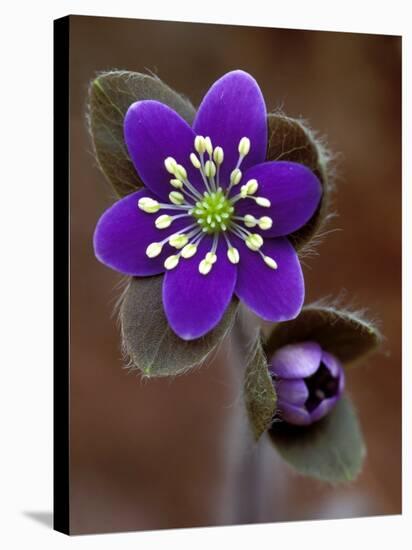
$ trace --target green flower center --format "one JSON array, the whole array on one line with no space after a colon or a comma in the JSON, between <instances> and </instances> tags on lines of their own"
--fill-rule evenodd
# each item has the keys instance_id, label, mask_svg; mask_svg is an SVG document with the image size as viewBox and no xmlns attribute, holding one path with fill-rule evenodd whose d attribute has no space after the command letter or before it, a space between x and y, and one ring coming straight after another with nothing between
<instances>
[{"instance_id":1,"label":"green flower center","mask_svg":"<svg viewBox=\"0 0 412 550\"><path fill-rule=\"evenodd\" d=\"M192 214L203 231L209 234L214 234L226 231L229 226L234 212L234 208L230 200L225 195L222 189L219 188L215 191L209 192L205 192L203 200L196 202L195 208Z\"/></svg>"}]
</instances>

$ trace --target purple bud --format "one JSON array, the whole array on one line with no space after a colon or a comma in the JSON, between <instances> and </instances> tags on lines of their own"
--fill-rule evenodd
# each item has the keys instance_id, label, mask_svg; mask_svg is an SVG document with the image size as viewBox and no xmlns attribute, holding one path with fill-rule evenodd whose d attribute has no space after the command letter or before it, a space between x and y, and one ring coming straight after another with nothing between
<instances>
[{"instance_id":1,"label":"purple bud","mask_svg":"<svg viewBox=\"0 0 412 550\"><path fill-rule=\"evenodd\" d=\"M338 359L324 350L315 342L303 342L282 347L273 355L269 368L278 399L278 407L279 417L290 424L301 425L309 425L327 415L332 409L342 394L344 387L344 371Z\"/></svg>"}]
</instances>

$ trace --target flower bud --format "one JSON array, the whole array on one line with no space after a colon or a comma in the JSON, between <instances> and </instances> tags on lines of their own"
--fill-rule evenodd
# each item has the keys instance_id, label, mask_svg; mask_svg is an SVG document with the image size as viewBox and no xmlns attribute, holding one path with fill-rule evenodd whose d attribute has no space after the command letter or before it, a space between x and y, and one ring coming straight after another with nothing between
<instances>
[{"instance_id":1,"label":"flower bud","mask_svg":"<svg viewBox=\"0 0 412 550\"><path fill-rule=\"evenodd\" d=\"M343 392L345 382L343 369L337 358L322 349L317 342L309 341L285 346L279 349L272 358L269 368L278 399L278 416L288 423L298 425L308 425L321 419L331 411Z\"/></svg>"}]
</instances>

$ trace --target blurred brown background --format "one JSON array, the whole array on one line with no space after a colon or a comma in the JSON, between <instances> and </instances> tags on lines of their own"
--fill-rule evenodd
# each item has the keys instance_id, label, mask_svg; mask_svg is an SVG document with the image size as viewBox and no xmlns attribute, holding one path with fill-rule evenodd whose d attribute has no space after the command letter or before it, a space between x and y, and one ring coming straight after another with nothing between
<instances>
[{"instance_id":1,"label":"blurred brown background","mask_svg":"<svg viewBox=\"0 0 412 550\"><path fill-rule=\"evenodd\" d=\"M71 528L74 533L181 527L401 513L401 42L400 37L145 21L73 16L71 20L71 396ZM111 315L118 293L119 275L99 264L92 254L92 233L99 216L112 201L112 192L95 165L84 120L88 82L96 72L113 68L154 72L175 89L186 94L196 106L213 81L229 70L240 68L250 72L260 84L269 110L281 106L290 116L304 116L315 129L327 136L329 146L337 155L337 188L335 207L339 215L331 227L341 229L328 235L318 250L319 255L306 261L307 302L346 290L346 301L369 308L371 315L380 321L386 340L383 352L348 373L348 388L358 408L369 452L361 478L348 487L332 487L297 476L278 458L267 440L254 447L249 439L241 396L241 379L238 372L221 361L173 380L143 381L123 370L118 329Z\"/></svg>"}]
</instances>

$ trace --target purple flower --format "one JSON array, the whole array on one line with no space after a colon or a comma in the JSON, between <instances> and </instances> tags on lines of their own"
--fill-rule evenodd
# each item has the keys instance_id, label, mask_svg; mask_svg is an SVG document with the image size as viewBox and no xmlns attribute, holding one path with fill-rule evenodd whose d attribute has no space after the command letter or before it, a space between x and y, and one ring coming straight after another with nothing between
<instances>
[{"instance_id":1,"label":"purple flower","mask_svg":"<svg viewBox=\"0 0 412 550\"><path fill-rule=\"evenodd\" d=\"M202 101L191 128L175 111L160 102L149 100L138 101L131 105L124 119L124 137L132 161L146 187L120 200L105 212L98 222L94 237L95 257L108 266L127 275L143 277L165 273L163 288L163 304L168 321L177 335L186 340L200 337L217 325L234 294L262 318L271 321L284 321L296 317L301 309L304 297L304 282L297 254L286 236L308 222L318 206L321 195L321 183L310 170L301 164L283 161L265 162L267 146L267 115L263 96L255 80L244 71L234 71L225 75L212 86Z\"/></svg>"},{"instance_id":2,"label":"purple flower","mask_svg":"<svg viewBox=\"0 0 412 550\"><path fill-rule=\"evenodd\" d=\"M330 412L342 394L344 387L344 370L336 357L321 349L320 344L309 341L285 346L279 349L272 358L269 368L277 394L279 415L282 419L291 424L302 425L308 425L320 419Z\"/></svg>"}]
</instances>

